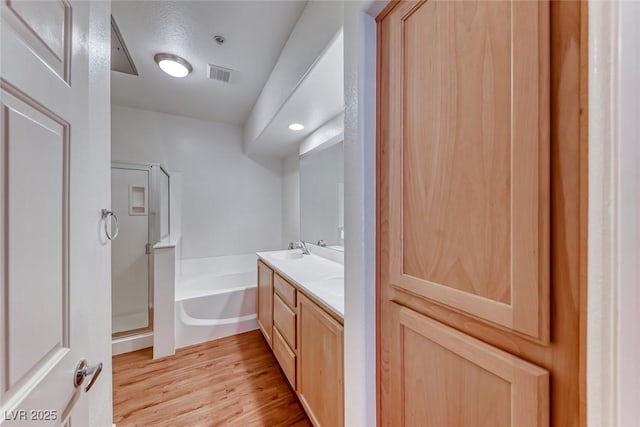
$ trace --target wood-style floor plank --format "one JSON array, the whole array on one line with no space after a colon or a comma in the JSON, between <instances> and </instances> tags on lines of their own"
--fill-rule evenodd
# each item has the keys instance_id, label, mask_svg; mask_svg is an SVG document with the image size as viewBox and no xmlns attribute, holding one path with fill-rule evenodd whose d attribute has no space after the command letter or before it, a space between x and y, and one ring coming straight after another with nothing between
<instances>
[{"instance_id":1,"label":"wood-style floor plank","mask_svg":"<svg viewBox=\"0 0 640 427\"><path fill-rule=\"evenodd\" d=\"M245 427L262 426L312 426L303 409L259 331L252 331L246 333L178 350L174 356L152 361L152 349L146 349L113 357L113 381L114 421L118 427L141 426L241 426Z\"/></svg>"}]
</instances>

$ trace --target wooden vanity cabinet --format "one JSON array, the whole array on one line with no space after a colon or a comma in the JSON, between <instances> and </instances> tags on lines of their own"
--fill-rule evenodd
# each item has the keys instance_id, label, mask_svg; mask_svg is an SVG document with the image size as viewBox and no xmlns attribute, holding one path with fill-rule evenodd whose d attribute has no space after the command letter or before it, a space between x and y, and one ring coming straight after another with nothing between
<instances>
[{"instance_id":1,"label":"wooden vanity cabinet","mask_svg":"<svg viewBox=\"0 0 640 427\"><path fill-rule=\"evenodd\" d=\"M258 261L257 268L257 280L257 322L260 329L270 347L272 347L273 310L273 270L260 261Z\"/></svg>"},{"instance_id":2,"label":"wooden vanity cabinet","mask_svg":"<svg viewBox=\"0 0 640 427\"><path fill-rule=\"evenodd\" d=\"M334 313L330 314L327 310L307 296L295 286L261 261L258 261L258 324L273 352L285 376L296 392L304 408L315 427L340 427L344 425L343 348L343 329L342 320Z\"/></svg>"}]
</instances>

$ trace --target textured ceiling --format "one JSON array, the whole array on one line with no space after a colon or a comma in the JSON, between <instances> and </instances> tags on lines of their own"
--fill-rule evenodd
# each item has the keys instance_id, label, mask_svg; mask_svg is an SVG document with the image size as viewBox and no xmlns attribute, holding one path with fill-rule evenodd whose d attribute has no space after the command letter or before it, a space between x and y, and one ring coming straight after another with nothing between
<instances>
[{"instance_id":1,"label":"textured ceiling","mask_svg":"<svg viewBox=\"0 0 640 427\"><path fill-rule=\"evenodd\" d=\"M112 12L139 73L139 77L112 71L112 102L149 110L241 125L245 122L291 31L307 1L237 1L113 1ZM159 52L171 53L181 56L191 63L193 71L187 78L177 79L164 74L154 62L153 56ZM207 79L207 67L209 63L233 70L231 83L222 83ZM219 47L212 37L218 34L225 36L226 42Z\"/></svg>"}]
</instances>

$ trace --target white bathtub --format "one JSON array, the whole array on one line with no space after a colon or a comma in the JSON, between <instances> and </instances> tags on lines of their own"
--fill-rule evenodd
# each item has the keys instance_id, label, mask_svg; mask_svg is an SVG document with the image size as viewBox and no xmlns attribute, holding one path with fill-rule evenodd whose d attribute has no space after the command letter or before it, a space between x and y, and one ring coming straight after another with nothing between
<instances>
[{"instance_id":1,"label":"white bathtub","mask_svg":"<svg viewBox=\"0 0 640 427\"><path fill-rule=\"evenodd\" d=\"M181 275L176 283L175 346L179 348L252 330L257 329L256 316L256 254L182 260Z\"/></svg>"}]
</instances>

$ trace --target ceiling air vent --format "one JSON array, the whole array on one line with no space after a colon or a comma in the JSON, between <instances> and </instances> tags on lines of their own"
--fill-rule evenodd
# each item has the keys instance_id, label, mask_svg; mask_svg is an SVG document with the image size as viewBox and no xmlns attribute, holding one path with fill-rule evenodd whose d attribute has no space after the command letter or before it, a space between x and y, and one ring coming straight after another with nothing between
<instances>
[{"instance_id":1,"label":"ceiling air vent","mask_svg":"<svg viewBox=\"0 0 640 427\"><path fill-rule=\"evenodd\" d=\"M208 64L208 78L210 79L227 83L231 80L231 74L232 70L217 66L212 64Z\"/></svg>"}]
</instances>

